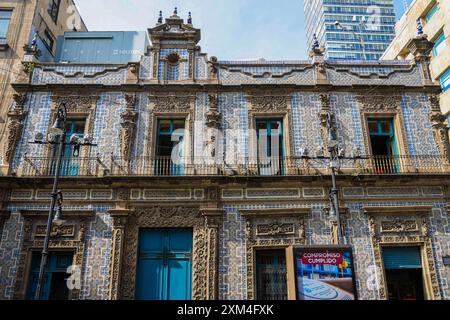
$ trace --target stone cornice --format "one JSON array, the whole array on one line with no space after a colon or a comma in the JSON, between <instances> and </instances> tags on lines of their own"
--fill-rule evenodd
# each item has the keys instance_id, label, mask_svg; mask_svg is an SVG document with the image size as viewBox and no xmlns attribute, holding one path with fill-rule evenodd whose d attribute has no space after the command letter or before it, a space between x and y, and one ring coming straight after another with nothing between
<instances>
[{"instance_id":1,"label":"stone cornice","mask_svg":"<svg viewBox=\"0 0 450 320\"><path fill-rule=\"evenodd\" d=\"M142 82L137 84L125 83L118 85L86 84L36 84L14 83L10 85L19 93L59 91L57 92L72 92L75 90L80 94L84 92L87 94L92 94L92 92L107 92L111 91L132 92L144 92L149 93L182 91L197 92L213 91L230 92L238 90L244 91L271 90L288 90L295 92L306 90L313 92L352 92L364 94L366 90L373 90L373 85L357 84L351 85L309 84L296 85L298 84L246 84L228 85L218 84L218 82L197 80L195 83L190 82L163 84L156 82ZM383 92L386 90L400 92L421 92L438 94L442 91L438 84L429 86L417 86L391 85L381 86L374 92Z\"/></svg>"},{"instance_id":2,"label":"stone cornice","mask_svg":"<svg viewBox=\"0 0 450 320\"><path fill-rule=\"evenodd\" d=\"M365 214L372 215L402 215L406 216L415 215L427 214L431 212L433 206L429 205L420 205L418 206L391 206L393 207L388 206L384 207L380 206L381 207L375 206L367 206L363 208Z\"/></svg>"},{"instance_id":3,"label":"stone cornice","mask_svg":"<svg viewBox=\"0 0 450 320\"><path fill-rule=\"evenodd\" d=\"M63 208L63 217L68 220L73 220L93 217L95 215L95 211L93 210L73 210L69 209L65 210ZM20 210L20 214L25 218L31 218L40 219L48 217L49 211L47 210Z\"/></svg>"},{"instance_id":4,"label":"stone cornice","mask_svg":"<svg viewBox=\"0 0 450 320\"><path fill-rule=\"evenodd\" d=\"M273 217L292 216L305 215L310 213L311 208L284 208L262 209L243 209L239 210L242 217L249 218L256 218Z\"/></svg>"}]
</instances>

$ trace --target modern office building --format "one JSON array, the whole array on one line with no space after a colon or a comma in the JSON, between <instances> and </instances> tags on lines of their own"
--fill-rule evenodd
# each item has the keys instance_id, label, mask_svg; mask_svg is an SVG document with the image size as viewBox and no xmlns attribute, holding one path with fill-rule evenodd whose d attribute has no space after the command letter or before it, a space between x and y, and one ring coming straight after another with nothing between
<instances>
[{"instance_id":1,"label":"modern office building","mask_svg":"<svg viewBox=\"0 0 450 320\"><path fill-rule=\"evenodd\" d=\"M153 300L176 299L363 299L450 299L449 265L450 153L447 129L443 122L438 96L441 87L429 79L426 38L415 38L409 47L416 59L409 61L327 61L317 45L310 51L311 60L281 61L227 61L208 56L200 47L201 34L190 17L185 21L176 13L147 30L148 43L136 33L65 33L58 62L47 63L26 59L27 75L12 84L17 97L8 114L6 149L14 154L6 174L0 177L0 299L34 299L37 285L40 255L44 242L57 157L61 114L65 114L66 145L61 150L58 211L65 222L51 227L49 260L42 299L132 299ZM76 149L72 141L92 141ZM139 60L131 53L144 51ZM126 54L116 59L115 49ZM333 189L333 173L338 184Z\"/></svg>"},{"instance_id":2,"label":"modern office building","mask_svg":"<svg viewBox=\"0 0 450 320\"><path fill-rule=\"evenodd\" d=\"M22 63L26 52L32 47L36 52L36 60L42 62L51 62L55 60L57 37L61 35L66 31L87 31L86 27L75 5L73 0L30 0L26 1L8 0L0 0L0 142L3 146L7 138L6 125L7 114L14 100L14 92L11 87L11 83L16 82L18 77L23 76L22 72L24 67ZM7 167L12 155L8 150L1 149L3 157L0 157L0 168Z\"/></svg>"},{"instance_id":3,"label":"modern office building","mask_svg":"<svg viewBox=\"0 0 450 320\"><path fill-rule=\"evenodd\" d=\"M423 35L426 35L428 40L432 42L430 68L432 79L440 83L443 92L440 97L441 101L442 111L450 119L450 1L446 0L415 0L411 4L408 10L396 25L396 36L386 51L381 59L389 60L398 59L413 59L407 49L408 45L413 38L417 36L417 24L418 18L423 28Z\"/></svg>"},{"instance_id":4,"label":"modern office building","mask_svg":"<svg viewBox=\"0 0 450 320\"><path fill-rule=\"evenodd\" d=\"M390 43L395 36L394 29L396 18L394 9L393 0L304 0L305 24L307 39L307 43L309 48L314 44L314 33L320 45L324 47L326 51L326 59L333 60L337 59L354 60L375 60L379 59Z\"/></svg>"}]
</instances>

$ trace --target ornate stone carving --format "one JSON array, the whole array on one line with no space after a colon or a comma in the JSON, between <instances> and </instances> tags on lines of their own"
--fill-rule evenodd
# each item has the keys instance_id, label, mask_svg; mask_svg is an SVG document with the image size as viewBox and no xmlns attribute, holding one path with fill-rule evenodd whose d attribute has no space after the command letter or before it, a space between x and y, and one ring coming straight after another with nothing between
<instances>
[{"instance_id":1,"label":"ornate stone carving","mask_svg":"<svg viewBox=\"0 0 450 320\"><path fill-rule=\"evenodd\" d=\"M120 145L121 157L125 159L126 161L130 159L132 151L133 143L135 139L136 129L136 123L139 113L135 112L136 96L126 94L125 97L126 103L126 107L125 111L121 114L121 118Z\"/></svg>"},{"instance_id":2,"label":"ornate stone carving","mask_svg":"<svg viewBox=\"0 0 450 320\"><path fill-rule=\"evenodd\" d=\"M439 96L434 94L428 96L431 107L431 111L429 115L429 118L432 124L434 138L437 146L440 153L444 158L447 163L450 161L450 145L448 131L449 130L445 122L446 118L441 112L440 107Z\"/></svg>"},{"instance_id":3,"label":"ornate stone carving","mask_svg":"<svg viewBox=\"0 0 450 320\"><path fill-rule=\"evenodd\" d=\"M283 213L283 217L280 217L275 208L272 216L269 209L260 216L255 214L250 214L242 213L246 220L245 234L246 238L246 254L247 276L247 299L252 300L256 298L255 294L254 273L255 264L254 263L254 251L256 247L275 247L280 248L295 245L305 244L306 239L305 234L305 222L303 216L298 217L298 213L304 215L307 211L287 213Z\"/></svg>"},{"instance_id":4,"label":"ornate stone carving","mask_svg":"<svg viewBox=\"0 0 450 320\"><path fill-rule=\"evenodd\" d=\"M256 235L259 236L276 236L291 235L295 234L295 225L292 223L281 224L275 223L272 223L268 224L258 224L256 227Z\"/></svg>"},{"instance_id":5,"label":"ornate stone carving","mask_svg":"<svg viewBox=\"0 0 450 320\"><path fill-rule=\"evenodd\" d=\"M393 93L391 94L387 94L383 96L368 95L364 95L356 96L360 104L360 108L365 112L397 112L400 108L401 96Z\"/></svg>"},{"instance_id":6,"label":"ornate stone carving","mask_svg":"<svg viewBox=\"0 0 450 320\"><path fill-rule=\"evenodd\" d=\"M208 270L217 267L215 260L208 259L208 239L217 234L217 230L210 230L206 224L204 218L200 215L199 208L195 207L153 206L155 207L137 209L129 215L126 221L123 234L124 246L122 252L122 261L116 259L112 270L120 269L121 278L115 277L111 278L110 288L121 288L113 292L110 292L110 296L122 299L133 299L135 292L136 271L137 261L139 228L163 228L176 227L193 228L192 292L193 299L198 300L204 300L208 298ZM115 244L112 247L119 248L122 237L119 232L114 239ZM212 262L214 266L210 265Z\"/></svg>"},{"instance_id":7,"label":"ornate stone carving","mask_svg":"<svg viewBox=\"0 0 450 320\"><path fill-rule=\"evenodd\" d=\"M218 110L218 99L217 95L213 94L209 94L211 95L208 95L209 105L209 109L206 114L206 123L205 123L208 128L213 128L218 129L220 122L220 118L221 118L220 114Z\"/></svg>"},{"instance_id":8,"label":"ornate stone carving","mask_svg":"<svg viewBox=\"0 0 450 320\"><path fill-rule=\"evenodd\" d=\"M418 225L416 221L414 220L410 220L394 219L396 220L381 221L381 233L396 232L414 232L418 231Z\"/></svg>"},{"instance_id":9,"label":"ornate stone carving","mask_svg":"<svg viewBox=\"0 0 450 320\"><path fill-rule=\"evenodd\" d=\"M192 101L196 98L192 96L172 95L168 95L166 96L150 96L150 102L154 102L154 107L153 112L169 112L167 113L174 112L186 112L190 109Z\"/></svg>"},{"instance_id":10,"label":"ornate stone carving","mask_svg":"<svg viewBox=\"0 0 450 320\"><path fill-rule=\"evenodd\" d=\"M67 237L74 237L76 233L76 226L74 225L64 225L60 226L53 226L51 232L51 237L55 238L60 237L64 238ZM46 225L37 225L35 231L34 236L37 237L45 237L46 231Z\"/></svg>"},{"instance_id":11,"label":"ornate stone carving","mask_svg":"<svg viewBox=\"0 0 450 320\"><path fill-rule=\"evenodd\" d=\"M321 110L319 113L319 117L321 126L320 131L321 129L321 135L324 147L323 150L328 150L328 128L327 124L328 120L328 117L331 116L331 121L334 121L335 119L334 115L330 113L330 98L329 94L321 93L319 97L321 104Z\"/></svg>"},{"instance_id":12,"label":"ornate stone carving","mask_svg":"<svg viewBox=\"0 0 450 320\"><path fill-rule=\"evenodd\" d=\"M423 262L425 281L430 289L428 292L428 299L440 299L440 293L437 278L431 239L429 236L429 230L428 213L420 212L413 212L413 210L398 210L393 208L394 212L397 210L399 215L394 216L377 214L375 210L365 211L368 213L369 231L372 238L372 243L377 270L383 270L382 254L381 250L383 246L398 245L414 245L421 246L426 254L426 258ZM378 290L379 299L387 299L386 279L384 277L384 273L379 271L380 280ZM379 212L385 212L389 208L383 208ZM401 214L407 214L407 217L402 217ZM410 216L415 216L412 220Z\"/></svg>"},{"instance_id":13,"label":"ornate stone carving","mask_svg":"<svg viewBox=\"0 0 450 320\"><path fill-rule=\"evenodd\" d=\"M37 234L33 232L33 226L38 222L45 221L46 217L45 214L30 211L29 213L25 211L21 213L24 217L23 238L22 248L20 253L13 297L14 300L23 300L26 296L27 284L25 280L27 277L26 273L28 269L28 265L31 260L32 251L38 249L42 250L44 239ZM85 212L73 212L66 214L66 218L72 220L77 220L77 224L72 226L77 230L71 237L60 236L50 238L49 250L74 250L73 265L83 267L83 258L85 246L86 229L92 216L93 212L87 211ZM74 289L70 291L69 300L79 300L80 296L80 289ZM40 226L38 224L35 230L39 231Z\"/></svg>"},{"instance_id":14,"label":"ornate stone carving","mask_svg":"<svg viewBox=\"0 0 450 320\"><path fill-rule=\"evenodd\" d=\"M68 95L56 95L52 96L53 106L55 110L59 104L65 104L68 113L90 113L93 108L95 108L97 102L100 96L90 96Z\"/></svg>"},{"instance_id":15,"label":"ornate stone carving","mask_svg":"<svg viewBox=\"0 0 450 320\"><path fill-rule=\"evenodd\" d=\"M289 105L290 100L290 96L251 96L252 111L257 112L273 112L286 111Z\"/></svg>"},{"instance_id":16,"label":"ornate stone carving","mask_svg":"<svg viewBox=\"0 0 450 320\"><path fill-rule=\"evenodd\" d=\"M27 98L26 94L14 94L13 99L15 104L11 111L8 114L8 118L9 120L7 128L7 138L5 154L5 159L8 164L12 161L18 143L22 135L23 125L23 121L27 114L24 110L24 105Z\"/></svg>"}]
</instances>

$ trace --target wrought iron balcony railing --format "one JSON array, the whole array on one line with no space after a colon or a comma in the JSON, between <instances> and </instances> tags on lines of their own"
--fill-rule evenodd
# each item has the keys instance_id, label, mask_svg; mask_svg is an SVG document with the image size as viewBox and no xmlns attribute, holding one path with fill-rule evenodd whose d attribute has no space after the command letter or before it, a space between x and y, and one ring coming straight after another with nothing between
<instances>
[{"instance_id":1,"label":"wrought iron balcony railing","mask_svg":"<svg viewBox=\"0 0 450 320\"><path fill-rule=\"evenodd\" d=\"M74 157L72 158L62 158L60 176L63 177L74 177L72 176L85 177L101 176L108 173L108 169L99 157ZM18 174L20 176L45 177L50 176L54 176L56 172L56 158L34 157L24 157L22 165L19 169Z\"/></svg>"},{"instance_id":2,"label":"wrought iron balcony railing","mask_svg":"<svg viewBox=\"0 0 450 320\"><path fill-rule=\"evenodd\" d=\"M239 159L232 163L222 162L218 163L208 159L183 159L175 163L170 157L137 157L128 159L113 157L104 161L99 157L89 158L67 158L62 160L61 176L145 176L281 176L304 175L330 175L329 159L323 158L294 157L290 158L269 158L265 160ZM430 156L376 156L353 158L343 158L339 160L339 174L382 175L425 174L435 174L450 173L449 159L439 156ZM55 160L51 158L33 158L25 157L20 168L17 173L20 176L52 176L55 172Z\"/></svg>"}]
</instances>

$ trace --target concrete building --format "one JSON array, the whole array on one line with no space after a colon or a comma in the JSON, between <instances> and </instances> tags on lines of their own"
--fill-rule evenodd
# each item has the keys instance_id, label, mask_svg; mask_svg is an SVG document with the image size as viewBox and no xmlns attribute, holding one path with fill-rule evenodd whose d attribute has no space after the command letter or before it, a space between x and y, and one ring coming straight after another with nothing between
<instances>
[{"instance_id":1,"label":"concrete building","mask_svg":"<svg viewBox=\"0 0 450 320\"><path fill-rule=\"evenodd\" d=\"M431 56L430 69L433 80L439 82L442 88L441 103L443 113L448 117L450 116L450 2L445 0L414 0L407 11L396 26L396 36L386 51L381 59L387 60L400 59L413 59L407 49L408 44L417 34L417 20L419 19L423 27L423 33L427 36L428 40L434 43Z\"/></svg>"},{"instance_id":2,"label":"concrete building","mask_svg":"<svg viewBox=\"0 0 450 320\"><path fill-rule=\"evenodd\" d=\"M16 81L18 76L22 74L24 55L24 47L29 48L34 40L38 62L52 62L56 53L56 39L66 31L83 31L87 30L72 0L63 1L59 0L33 0L25 1L1 0L0 5L0 146L4 145L6 137L6 128L5 123L7 114L13 102L13 91L10 84ZM0 162L0 166L7 166L8 159L2 158Z\"/></svg>"},{"instance_id":3,"label":"concrete building","mask_svg":"<svg viewBox=\"0 0 450 320\"><path fill-rule=\"evenodd\" d=\"M314 42L314 33L318 41L326 50L326 58L332 60L336 59L353 60L375 60L379 59L394 37L395 14L393 0L304 0L305 26L308 46L310 49Z\"/></svg>"},{"instance_id":4,"label":"concrete building","mask_svg":"<svg viewBox=\"0 0 450 320\"><path fill-rule=\"evenodd\" d=\"M201 34L190 17L185 21L176 13L148 30L149 45L138 62L110 63L111 52L104 52L105 62L98 58L96 40L87 46L96 63L62 61L54 63L26 62L28 75L12 85L18 94L8 116L8 150L14 154L6 176L0 177L0 299L32 299L34 294L55 166L55 146L44 142L56 140L51 130L59 108L67 108L66 135L95 143L76 152L69 143L65 146L59 187L63 195L62 208L65 224L51 228L49 267L43 298L48 299L319 299L371 299L450 299L450 235L449 222L450 176L448 131L441 116L438 95L441 88L429 78L426 39L415 38L409 47L416 60L406 61L383 61L325 60L322 49L315 45L308 61L225 61L209 56L200 49ZM332 173L337 176L337 201L330 200ZM320 282L325 291L303 290ZM78 57L77 48L64 53L67 57ZM134 50L131 42L124 42L123 52ZM70 289L63 279L75 279Z\"/></svg>"}]
</instances>

